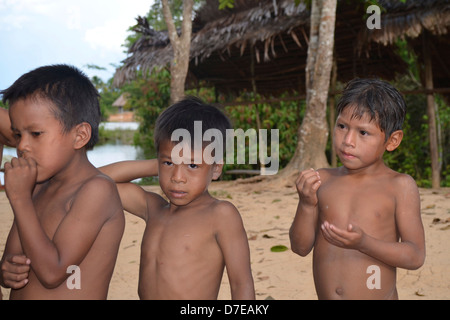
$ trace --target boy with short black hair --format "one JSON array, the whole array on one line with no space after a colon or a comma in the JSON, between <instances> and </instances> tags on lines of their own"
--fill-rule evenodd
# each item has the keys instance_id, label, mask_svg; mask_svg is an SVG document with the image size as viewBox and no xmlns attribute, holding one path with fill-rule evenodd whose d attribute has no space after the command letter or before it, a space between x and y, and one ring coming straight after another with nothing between
<instances>
[{"instance_id":1,"label":"boy with short black hair","mask_svg":"<svg viewBox=\"0 0 450 320\"><path fill-rule=\"evenodd\" d=\"M2 91L4 102L8 101L12 130L15 136L18 157L5 164L5 179L6 193L11 205L15 218L8 237L1 263L0 284L11 288L10 299L106 299L124 228L124 215L115 183L91 164L87 157L87 150L92 148L98 139L98 127L100 119L100 111L97 91L88 78L76 68L65 65L52 65L38 68L22 76L9 88ZM73 271L75 276L68 284L67 280Z\"/></svg>"},{"instance_id":2,"label":"boy with short black hair","mask_svg":"<svg viewBox=\"0 0 450 320\"><path fill-rule=\"evenodd\" d=\"M157 160L131 161L119 162L100 168L104 173L109 175L116 181L124 209L142 218L147 222L142 241L139 282L139 295L141 299L217 299L225 266L229 278L232 299L254 299L255 295L250 263L250 255L247 237L240 214L230 202L217 200L209 194L208 187L212 180L218 179L222 171L223 161L206 162L204 156L208 142L195 140L196 132L203 137L206 131L212 129L221 132L223 140L215 142L225 150L226 129L231 128L230 122L221 111L194 98L190 97L178 102L163 111L156 122L155 135L155 144L157 151ZM140 187L128 182L140 177L158 175L161 188L169 201L154 193L145 191ZM173 135L176 130L180 133L187 133L181 142L177 143ZM196 151L202 155L201 159L195 159Z\"/></svg>"},{"instance_id":3,"label":"boy with short black hair","mask_svg":"<svg viewBox=\"0 0 450 320\"><path fill-rule=\"evenodd\" d=\"M400 93L387 82L373 79L355 79L348 83L337 106L338 116L334 130L334 146L343 166L338 168L315 170L311 169L301 172L296 182L299 198L298 208L290 230L291 248L296 253L305 257L314 247L313 271L318 299L397 299L396 278L396 268L417 269L424 263L425 255L424 232L420 214L420 201L418 189L414 180L410 176L390 170L383 162L383 152L395 150L399 146L403 136L402 126L406 111L406 105Z\"/></svg>"}]
</instances>

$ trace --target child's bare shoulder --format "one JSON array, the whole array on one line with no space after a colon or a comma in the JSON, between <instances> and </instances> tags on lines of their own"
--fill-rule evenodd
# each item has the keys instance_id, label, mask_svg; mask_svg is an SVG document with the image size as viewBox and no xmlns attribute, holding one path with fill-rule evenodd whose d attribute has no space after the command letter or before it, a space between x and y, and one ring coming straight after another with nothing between
<instances>
[{"instance_id":1,"label":"child's bare shoulder","mask_svg":"<svg viewBox=\"0 0 450 320\"><path fill-rule=\"evenodd\" d=\"M393 187L400 192L410 192L415 191L413 192L418 192L418 188L416 183L415 181L410 175L393 171L392 172L392 179L390 179Z\"/></svg>"},{"instance_id":2,"label":"child's bare shoulder","mask_svg":"<svg viewBox=\"0 0 450 320\"><path fill-rule=\"evenodd\" d=\"M87 178L81 186L80 189L87 190L92 193L95 194L107 194L111 192L112 191L117 190L115 182L108 176L105 175L101 173L100 173Z\"/></svg>"},{"instance_id":3,"label":"child's bare shoulder","mask_svg":"<svg viewBox=\"0 0 450 320\"><path fill-rule=\"evenodd\" d=\"M220 233L224 232L227 234L233 234L241 232L244 230L242 218L237 208L230 202L225 200L221 200L215 199L213 203L209 206L211 211L206 214L211 215L213 222L213 228L214 232Z\"/></svg>"},{"instance_id":4,"label":"child's bare shoulder","mask_svg":"<svg viewBox=\"0 0 450 320\"><path fill-rule=\"evenodd\" d=\"M230 202L229 201L216 199L214 197L214 200L210 207L212 212L217 216L223 219L239 216L240 218L240 214L237 208Z\"/></svg>"},{"instance_id":5,"label":"child's bare shoulder","mask_svg":"<svg viewBox=\"0 0 450 320\"><path fill-rule=\"evenodd\" d=\"M99 213L98 217L102 216L102 217L107 218L121 212L122 207L116 185L111 178L101 173L97 173L85 179L73 195L71 208L75 208L84 212L88 215L94 210L94 211ZM99 207L104 208L99 211Z\"/></svg>"},{"instance_id":6,"label":"child's bare shoulder","mask_svg":"<svg viewBox=\"0 0 450 320\"><path fill-rule=\"evenodd\" d=\"M107 203L111 205L117 205L117 201L120 205L120 199L115 182L108 176L100 173L91 177L84 182L80 188L80 192L78 194L86 195L90 198L100 203Z\"/></svg>"}]
</instances>

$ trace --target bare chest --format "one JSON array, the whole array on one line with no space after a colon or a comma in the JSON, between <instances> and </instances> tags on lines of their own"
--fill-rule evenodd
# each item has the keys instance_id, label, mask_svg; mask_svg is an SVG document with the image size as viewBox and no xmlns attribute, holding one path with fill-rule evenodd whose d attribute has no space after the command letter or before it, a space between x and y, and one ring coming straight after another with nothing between
<instances>
[{"instance_id":1,"label":"bare chest","mask_svg":"<svg viewBox=\"0 0 450 320\"><path fill-rule=\"evenodd\" d=\"M57 193L52 194L47 192L48 193L40 193L33 197L33 203L38 217L42 227L49 238L52 239L58 227L66 216L70 210L71 205L73 197L72 195L68 195Z\"/></svg>"},{"instance_id":2,"label":"bare chest","mask_svg":"<svg viewBox=\"0 0 450 320\"><path fill-rule=\"evenodd\" d=\"M395 198L389 188L377 186L376 184L344 185L334 182L330 182L321 187L318 193L320 222L327 221L341 228L346 228L350 223L359 226L365 231L377 237L383 237L389 234L395 234L395 215L396 203Z\"/></svg>"},{"instance_id":3,"label":"bare chest","mask_svg":"<svg viewBox=\"0 0 450 320\"><path fill-rule=\"evenodd\" d=\"M150 219L147 223L142 245L146 246L146 250L160 256L164 254L175 255L188 254L192 255L205 253L218 248L215 236L214 224L211 218L206 215L200 214L190 214L186 215L182 214L172 214L165 212L158 216Z\"/></svg>"}]
</instances>

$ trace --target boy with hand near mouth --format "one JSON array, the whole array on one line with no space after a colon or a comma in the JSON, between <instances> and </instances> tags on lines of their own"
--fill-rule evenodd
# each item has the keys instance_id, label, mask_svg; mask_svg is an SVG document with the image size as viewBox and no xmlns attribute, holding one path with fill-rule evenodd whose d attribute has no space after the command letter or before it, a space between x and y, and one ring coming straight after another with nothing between
<instances>
[{"instance_id":1,"label":"boy with hand near mouth","mask_svg":"<svg viewBox=\"0 0 450 320\"><path fill-rule=\"evenodd\" d=\"M88 78L76 68L64 64L38 68L22 76L9 88L2 91L4 102L9 101L9 114L18 157L5 164L5 181L6 193L14 213L14 221L7 239L1 263L0 285L11 288L10 299L106 299L124 228L124 215L115 183L91 164L87 156L87 150L92 149L98 139L98 127L100 119L98 92ZM77 288L70 287L66 282L72 270L80 270Z\"/></svg>"}]
</instances>

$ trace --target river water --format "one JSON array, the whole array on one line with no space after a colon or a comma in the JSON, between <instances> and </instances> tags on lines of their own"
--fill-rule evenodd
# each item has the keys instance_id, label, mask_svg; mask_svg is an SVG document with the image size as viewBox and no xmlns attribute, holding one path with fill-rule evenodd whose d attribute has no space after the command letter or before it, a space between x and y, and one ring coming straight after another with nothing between
<instances>
[{"instance_id":1,"label":"river water","mask_svg":"<svg viewBox=\"0 0 450 320\"><path fill-rule=\"evenodd\" d=\"M142 158L142 151L140 147L130 145L116 144L106 144L104 145L98 145L94 147L94 149L87 152L88 158L91 162L91 163L97 167L120 161L130 160L134 160ZM138 127L138 123L133 122L115 123L108 122L100 124L107 130L124 129L129 129L136 130ZM16 157L16 149L4 146L3 156L7 162L13 157ZM0 180L3 185L4 179L3 173L0 173Z\"/></svg>"}]
</instances>

